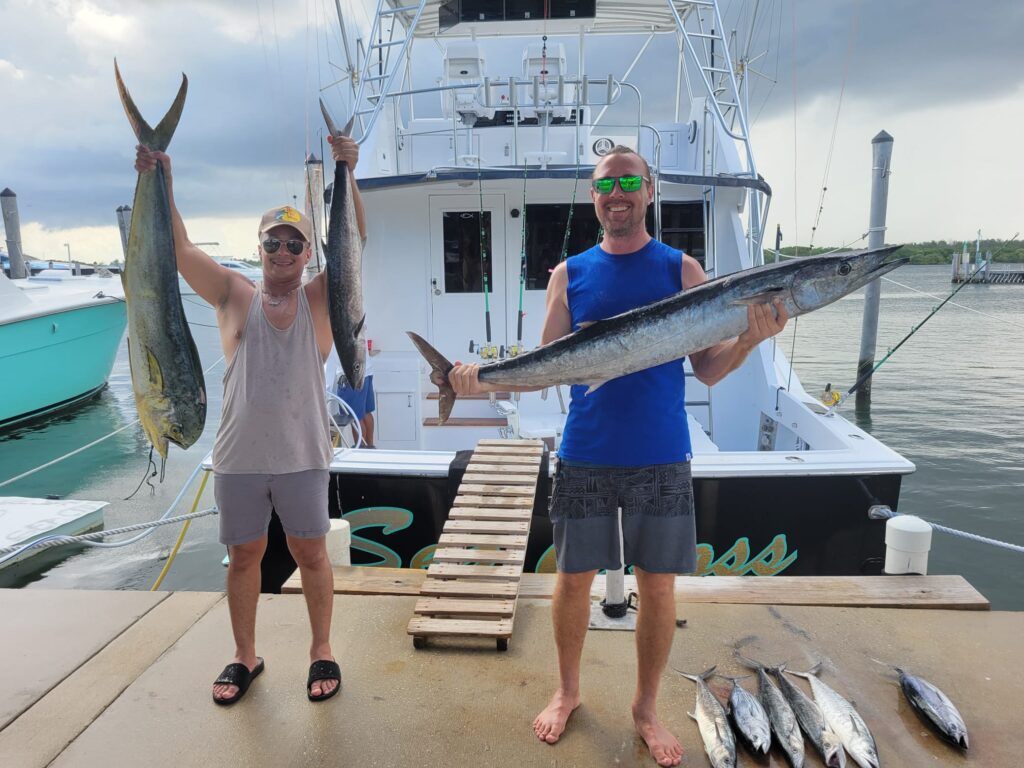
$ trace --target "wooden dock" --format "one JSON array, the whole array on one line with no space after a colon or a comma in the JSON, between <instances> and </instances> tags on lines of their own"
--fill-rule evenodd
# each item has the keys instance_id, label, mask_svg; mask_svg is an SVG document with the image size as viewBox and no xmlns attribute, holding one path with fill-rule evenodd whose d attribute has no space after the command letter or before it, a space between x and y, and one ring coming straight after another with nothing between
<instances>
[{"instance_id":1,"label":"wooden dock","mask_svg":"<svg viewBox=\"0 0 1024 768\"><path fill-rule=\"evenodd\" d=\"M261 596L256 645L267 666L241 703L224 709L210 701L210 684L233 652L227 605L221 594L36 590L0 590L4 630L0 635L0 764L20 768L83 768L142 765L154 768L223 764L262 768L315 765L418 766L616 766L650 768L654 764L632 726L629 709L635 678L635 640L630 632L590 632L582 668L583 703L562 740L554 747L538 742L529 724L546 703L557 680L549 600L524 596L530 588L546 594L553 577L525 575L516 616L516 642L502 655L440 637L425 650L413 650L405 630L417 595L336 595L332 639L344 678L342 693L326 703L309 703L304 692L309 635L305 603L299 594ZM825 681L855 702L876 737L883 766L950 768L1019 766L1024 711L1019 704L1018 669L1024 613L941 609L853 608L854 590L829 579L737 578L715 596L729 603L685 601L680 605L689 625L677 631L659 699L662 719L684 745L683 767L707 766L698 731L685 713L693 709L694 687L671 670L703 670L716 663L724 674L745 674L731 656L737 644L750 656L802 669L825 657L834 669ZM971 747L966 756L941 742L911 712L892 676L872 658L902 665L940 686L957 703L970 729ZM868 600L922 606L929 599L963 601L969 594L949 577L875 577L862 587ZM364 567L363 588L398 581L408 590L416 579L411 573ZM842 607L738 602L745 586L756 601L772 599L765 588L788 600L852 601ZM784 766L784 758L775 751L762 765ZM693 600L712 598L687 580ZM715 577L690 581L713 586L726 580ZM712 689L723 698L728 685L716 680ZM821 765L809 750L807 767Z\"/></svg>"},{"instance_id":2,"label":"wooden dock","mask_svg":"<svg viewBox=\"0 0 1024 768\"><path fill-rule=\"evenodd\" d=\"M413 638L414 648L425 648L430 637L481 637L495 639L498 651L506 651L513 631L518 596L544 445L538 440L480 440L470 459L419 593L407 631Z\"/></svg>"}]
</instances>

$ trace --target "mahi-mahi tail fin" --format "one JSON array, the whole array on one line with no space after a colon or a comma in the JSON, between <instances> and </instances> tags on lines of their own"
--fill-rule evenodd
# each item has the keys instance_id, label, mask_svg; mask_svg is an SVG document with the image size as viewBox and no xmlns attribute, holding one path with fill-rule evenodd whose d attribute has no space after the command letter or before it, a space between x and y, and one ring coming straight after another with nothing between
<instances>
[{"instance_id":1,"label":"mahi-mahi tail fin","mask_svg":"<svg viewBox=\"0 0 1024 768\"><path fill-rule=\"evenodd\" d=\"M187 77L182 73L182 83L175 99L168 111L155 129L151 128L138 109L124 84L115 58L115 75L118 91L127 116L135 134L141 144L154 151L165 151L169 145L178 123L184 106L188 83Z\"/></svg>"},{"instance_id":2,"label":"mahi-mahi tail fin","mask_svg":"<svg viewBox=\"0 0 1024 768\"><path fill-rule=\"evenodd\" d=\"M439 388L439 424L444 424L449 418L457 396L448 379L448 375L454 366L446 358L419 335L411 331L406 332L421 354L431 366L430 380Z\"/></svg>"}]
</instances>

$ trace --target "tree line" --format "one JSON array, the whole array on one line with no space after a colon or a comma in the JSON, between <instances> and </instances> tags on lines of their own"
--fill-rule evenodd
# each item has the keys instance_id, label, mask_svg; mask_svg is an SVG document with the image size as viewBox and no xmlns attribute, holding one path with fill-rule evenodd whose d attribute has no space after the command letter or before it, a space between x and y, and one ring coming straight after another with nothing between
<instances>
[{"instance_id":1,"label":"tree line","mask_svg":"<svg viewBox=\"0 0 1024 768\"><path fill-rule=\"evenodd\" d=\"M911 264L921 265L938 264L950 264L953 252L962 252L963 241L934 240L930 241L903 244L898 254L902 257L909 257ZM987 253L993 254L993 263L1024 263L1024 243L1020 239L1012 241L982 238L981 243L981 251L983 255ZM814 255L836 250L837 246L808 248L799 246L789 246L781 249L780 253L786 256L801 256ZM976 242L968 241L968 252L972 261L974 257ZM774 257L774 251L766 248L766 261L771 262Z\"/></svg>"}]
</instances>

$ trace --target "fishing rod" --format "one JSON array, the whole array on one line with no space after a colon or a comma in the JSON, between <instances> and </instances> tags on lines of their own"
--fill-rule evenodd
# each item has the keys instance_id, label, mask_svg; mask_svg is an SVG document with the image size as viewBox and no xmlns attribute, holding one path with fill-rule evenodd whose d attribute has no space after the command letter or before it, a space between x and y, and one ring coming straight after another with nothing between
<instances>
[{"instance_id":1,"label":"fishing rod","mask_svg":"<svg viewBox=\"0 0 1024 768\"><path fill-rule=\"evenodd\" d=\"M523 324L524 312L523 307L525 286L527 270L526 237L527 195L527 184L528 166L524 159L523 194L521 238L521 253L517 331L517 339L514 355L523 351Z\"/></svg>"},{"instance_id":2,"label":"fishing rod","mask_svg":"<svg viewBox=\"0 0 1024 768\"><path fill-rule=\"evenodd\" d=\"M575 199L578 186L580 163L580 159L579 152L577 152L577 159L574 177L574 181L573 192L569 209L563 241L562 251L560 257L560 262L566 260L567 254L568 244L571 232L571 227L574 209ZM577 112L577 120L579 120L579 112Z\"/></svg>"},{"instance_id":3,"label":"fishing rod","mask_svg":"<svg viewBox=\"0 0 1024 768\"><path fill-rule=\"evenodd\" d=\"M963 288L972 282L975 276L984 269L984 264L979 266L963 282L944 299L918 324L913 327L910 332L893 347L887 353L881 360L868 371L861 375L850 388L834 405L829 408L825 415L831 415L860 387L904 344L947 303ZM1020 233L1018 231L1010 240L1006 241L992 257L984 263L991 263L995 256L1018 237Z\"/></svg>"},{"instance_id":4,"label":"fishing rod","mask_svg":"<svg viewBox=\"0 0 1024 768\"><path fill-rule=\"evenodd\" d=\"M487 258L485 240L484 217L484 209L482 185L482 172L479 154L478 158L478 184L480 205L479 216L479 229L482 287L485 303L485 327L487 347L491 346L492 338L489 299L489 284L487 272Z\"/></svg>"}]
</instances>

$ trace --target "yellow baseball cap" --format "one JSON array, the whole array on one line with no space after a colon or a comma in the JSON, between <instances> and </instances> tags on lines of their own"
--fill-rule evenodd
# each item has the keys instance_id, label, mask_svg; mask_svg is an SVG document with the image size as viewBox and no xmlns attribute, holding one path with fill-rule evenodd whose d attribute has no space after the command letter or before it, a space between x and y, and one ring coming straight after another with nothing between
<instances>
[{"instance_id":1,"label":"yellow baseball cap","mask_svg":"<svg viewBox=\"0 0 1024 768\"><path fill-rule=\"evenodd\" d=\"M313 242L312 225L309 219L301 214L298 210L291 206L274 207L264 213L260 222L258 234L261 238L269 230L279 226L288 226L298 231L307 242Z\"/></svg>"}]
</instances>

